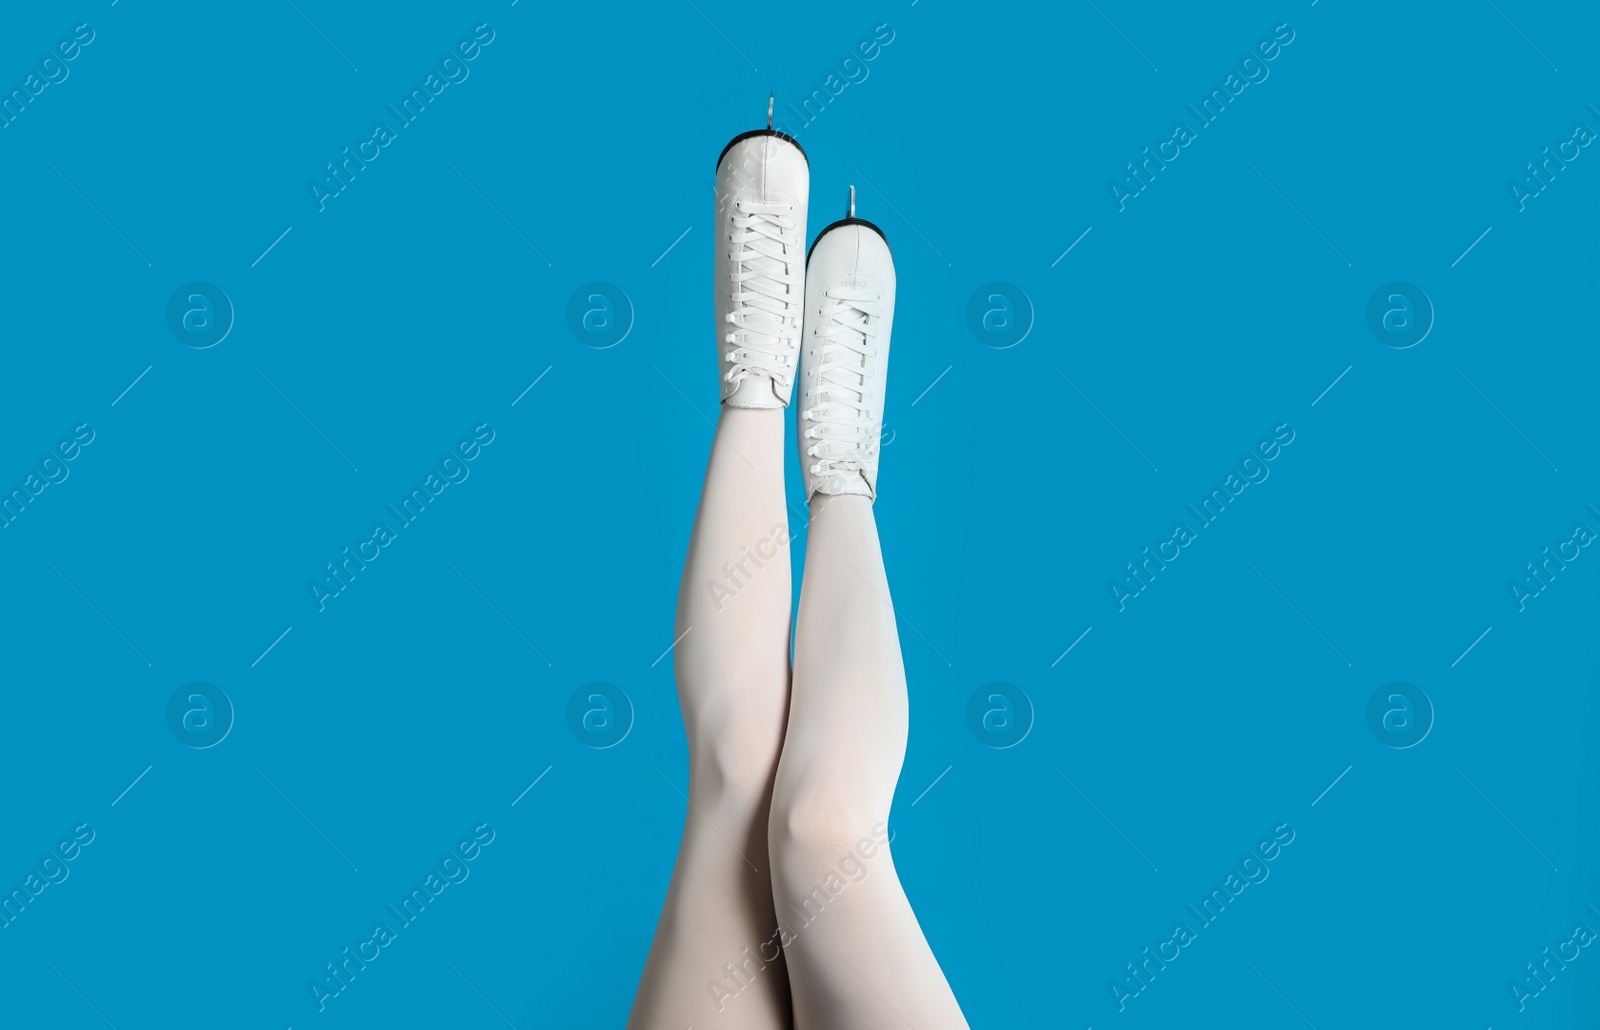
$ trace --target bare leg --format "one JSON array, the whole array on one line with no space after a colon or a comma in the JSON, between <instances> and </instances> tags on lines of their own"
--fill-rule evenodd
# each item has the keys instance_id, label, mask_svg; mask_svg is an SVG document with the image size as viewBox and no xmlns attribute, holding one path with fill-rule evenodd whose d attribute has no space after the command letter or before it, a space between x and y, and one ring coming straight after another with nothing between
<instances>
[{"instance_id":1,"label":"bare leg","mask_svg":"<svg viewBox=\"0 0 1600 1030\"><path fill-rule=\"evenodd\" d=\"M773 861L773 894L785 937L796 1024L802 1030L878 1030L909 1025L917 1030L951 1030L968 1026L905 896L888 849L886 823L905 752L909 717L905 676L872 507L868 496L814 496L795 645L794 684L789 719L774 791L769 835Z\"/></svg>"},{"instance_id":2,"label":"bare leg","mask_svg":"<svg viewBox=\"0 0 1600 1030\"><path fill-rule=\"evenodd\" d=\"M770 793L784 729L789 684L788 641L791 610L791 579L782 469L784 410L723 407L682 577L677 611L675 665L690 754L689 807L676 867L628 1024L634 1030L706 1030L723 1027L765 1030L791 1026L788 980L775 931L767 841Z\"/></svg>"}]
</instances>

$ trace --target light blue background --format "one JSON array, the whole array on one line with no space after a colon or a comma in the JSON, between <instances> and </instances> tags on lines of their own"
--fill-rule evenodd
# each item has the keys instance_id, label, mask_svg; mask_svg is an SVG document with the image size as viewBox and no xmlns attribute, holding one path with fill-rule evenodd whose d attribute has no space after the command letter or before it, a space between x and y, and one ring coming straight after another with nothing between
<instances>
[{"instance_id":1,"label":"light blue background","mask_svg":"<svg viewBox=\"0 0 1600 1030\"><path fill-rule=\"evenodd\" d=\"M18 486L61 436L87 421L96 439L0 538L6 727L0 883L19 883L64 833L87 821L97 838L0 937L7 1025L34 1027L620 1027L644 960L677 845L688 768L671 671L672 607L717 405L708 297L712 165L725 140L815 89L881 24L894 40L798 137L811 156L813 231L842 214L847 184L893 243L901 286L878 515L912 689L912 735L892 824L905 887L974 1027L1579 1027L1600 1002L1600 957L1587 948L1520 1015L1507 984L1584 922L1598 930L1595 618L1600 559L1585 552L1520 612L1507 583L1594 514L1595 220L1600 153L1588 147L1520 212L1507 183L1583 123L1600 130L1596 13L1579 5L1247 1L1222 8L1124 3L622 4L121 3L12 5L0 33L0 82L17 85L76 24L92 25L94 40L0 137L9 244L0 254L0 483ZM483 422L496 438L416 524L320 613L306 585ZM1295 442L1123 612L1106 586L1282 422ZM496 841L321 1014L306 986L483 822ZM1108 986L1281 823L1296 839L1227 912L1120 1013ZM1107 185L1283 23L1296 33L1269 70L1120 213ZM322 213L306 186L483 22L495 41ZM226 690L237 718L221 745L196 751L168 732L167 699L191 680ZM192 280L219 285L238 312L222 344L194 350L167 329L167 299ZM1417 284L1437 311L1421 345L1394 350L1368 331L1367 298L1392 280ZM590 680L616 684L636 709L625 741L596 751L568 730L567 698ZM1389 748L1367 727L1367 698L1394 680L1425 690L1437 720L1416 748ZM1026 691L1037 719L1021 745L994 750L968 729L968 697L994 680ZM968 330L968 297L997 280L1031 296L1036 321L1020 346L994 350ZM631 297L636 321L620 346L594 350L568 330L568 297L597 280Z\"/></svg>"}]
</instances>

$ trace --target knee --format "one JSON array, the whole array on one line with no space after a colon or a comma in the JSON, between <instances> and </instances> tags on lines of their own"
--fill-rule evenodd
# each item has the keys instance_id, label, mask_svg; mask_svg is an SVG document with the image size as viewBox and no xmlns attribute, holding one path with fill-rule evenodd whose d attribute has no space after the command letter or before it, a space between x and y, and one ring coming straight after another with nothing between
<instances>
[{"instance_id":1,"label":"knee","mask_svg":"<svg viewBox=\"0 0 1600 1030\"><path fill-rule=\"evenodd\" d=\"M851 852L864 841L869 851L886 844L889 803L892 797L892 781L889 796L882 797L866 770L835 765L799 770L786 766L780 768L774 790L768 830L770 848L776 862L783 855L801 862Z\"/></svg>"},{"instance_id":2,"label":"knee","mask_svg":"<svg viewBox=\"0 0 1600 1030\"><path fill-rule=\"evenodd\" d=\"M739 742L720 740L697 751L691 764L694 793L699 797L741 808L754 808L764 802L771 784L775 755L771 752L749 747Z\"/></svg>"},{"instance_id":3,"label":"knee","mask_svg":"<svg viewBox=\"0 0 1600 1030\"><path fill-rule=\"evenodd\" d=\"M704 725L690 732L691 752L691 775L695 792L699 797L723 801L743 807L751 807L764 802L772 786L781 743L781 726L766 724L762 721L745 719L718 719L713 727Z\"/></svg>"},{"instance_id":4,"label":"knee","mask_svg":"<svg viewBox=\"0 0 1600 1030\"><path fill-rule=\"evenodd\" d=\"M776 794L768 825L769 851L775 903L781 916L807 924L850 885L867 878L871 871L889 862L887 812L875 813L848 792L813 785Z\"/></svg>"}]
</instances>

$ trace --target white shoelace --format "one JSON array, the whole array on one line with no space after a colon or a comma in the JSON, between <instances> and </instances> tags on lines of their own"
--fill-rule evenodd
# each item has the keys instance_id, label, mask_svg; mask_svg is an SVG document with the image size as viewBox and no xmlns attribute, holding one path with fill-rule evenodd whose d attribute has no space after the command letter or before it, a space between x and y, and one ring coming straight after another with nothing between
<instances>
[{"instance_id":1,"label":"white shoelace","mask_svg":"<svg viewBox=\"0 0 1600 1030\"><path fill-rule=\"evenodd\" d=\"M805 429L806 438L817 441L807 447L806 454L816 460L809 471L818 476L862 471L877 448L876 428L870 409L875 392L873 380L883 296L877 291L834 287L823 294L829 303L823 308L815 405L803 414L814 424Z\"/></svg>"},{"instance_id":2,"label":"white shoelace","mask_svg":"<svg viewBox=\"0 0 1600 1030\"><path fill-rule=\"evenodd\" d=\"M780 388L787 388L793 376L802 300L798 291L801 244L792 205L779 202L738 201L729 237L733 309L725 318L734 327L723 339L734 346L726 356L731 365L724 378L735 385L754 372L768 375Z\"/></svg>"}]
</instances>

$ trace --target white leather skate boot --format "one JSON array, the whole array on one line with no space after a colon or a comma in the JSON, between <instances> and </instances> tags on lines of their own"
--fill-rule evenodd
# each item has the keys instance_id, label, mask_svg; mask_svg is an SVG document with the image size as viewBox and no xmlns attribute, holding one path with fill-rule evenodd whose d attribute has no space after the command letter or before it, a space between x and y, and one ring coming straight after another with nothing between
<instances>
[{"instance_id":1,"label":"white leather skate boot","mask_svg":"<svg viewBox=\"0 0 1600 1030\"><path fill-rule=\"evenodd\" d=\"M721 402L737 408L783 408L789 405L797 363L804 292L804 245L809 187L808 159L795 139L771 129L771 103L767 128L744 133L731 140L718 160L716 190L715 310L722 377Z\"/></svg>"},{"instance_id":2,"label":"white leather skate boot","mask_svg":"<svg viewBox=\"0 0 1600 1030\"><path fill-rule=\"evenodd\" d=\"M805 283L805 319L800 365L802 393L797 432L808 503L815 494L862 494L874 500L896 284L892 253L880 228L854 216L854 190L852 186L848 216L822 229L808 254Z\"/></svg>"}]
</instances>

